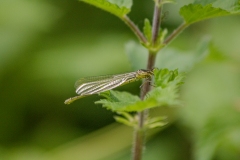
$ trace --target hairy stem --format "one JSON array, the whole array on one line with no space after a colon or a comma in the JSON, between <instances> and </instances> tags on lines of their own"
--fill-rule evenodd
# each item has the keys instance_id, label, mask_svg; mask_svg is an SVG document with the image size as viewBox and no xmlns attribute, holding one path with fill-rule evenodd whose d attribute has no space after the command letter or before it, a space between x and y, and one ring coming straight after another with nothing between
<instances>
[{"instance_id":1,"label":"hairy stem","mask_svg":"<svg viewBox=\"0 0 240 160\"><path fill-rule=\"evenodd\" d=\"M188 25L187 25L184 23L182 24L176 29L165 39L164 43L165 45L172 41L181 31L185 29Z\"/></svg>"},{"instance_id":2,"label":"hairy stem","mask_svg":"<svg viewBox=\"0 0 240 160\"><path fill-rule=\"evenodd\" d=\"M138 122L138 126L135 130L134 134L135 140L134 138L133 155L133 160L141 160L142 158L142 154L144 146L145 133L144 126L145 121L148 116L148 109L138 113L138 117L139 121ZM161 14L161 6L160 8L158 4L160 4L161 0L159 0L155 2L155 3L152 28L152 45L154 45L156 44L160 26ZM147 69L151 69L154 68L156 56L156 53L151 53L153 52L149 51L148 58ZM140 97L142 98L140 99L144 99L145 95L149 92L151 88L150 84L145 81L144 80L143 84Z\"/></svg>"},{"instance_id":3,"label":"hairy stem","mask_svg":"<svg viewBox=\"0 0 240 160\"><path fill-rule=\"evenodd\" d=\"M122 19L129 27L135 34L140 40L142 42L146 44L147 42L147 40L143 34L139 29L133 22L133 21L130 20L128 16L125 15Z\"/></svg>"},{"instance_id":4,"label":"hairy stem","mask_svg":"<svg viewBox=\"0 0 240 160\"><path fill-rule=\"evenodd\" d=\"M154 10L152 29L152 45L154 46L156 44L159 31L161 22L161 7L158 6L158 4L155 4ZM162 1L160 0L157 2L159 3Z\"/></svg>"}]
</instances>

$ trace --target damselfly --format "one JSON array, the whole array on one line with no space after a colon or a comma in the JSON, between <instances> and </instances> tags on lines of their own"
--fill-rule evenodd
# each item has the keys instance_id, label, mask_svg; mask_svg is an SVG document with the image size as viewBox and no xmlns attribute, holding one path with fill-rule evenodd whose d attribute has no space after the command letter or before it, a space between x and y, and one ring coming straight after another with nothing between
<instances>
[{"instance_id":1,"label":"damselfly","mask_svg":"<svg viewBox=\"0 0 240 160\"><path fill-rule=\"evenodd\" d=\"M97 94L105 91L110 90L119 86L125 85L125 84L139 80L145 78L150 78L153 74L153 70L155 69L147 70L141 69L135 72L123 73L125 74L109 75L99 76L87 77L79 79L75 84L76 89L76 93L80 96L76 96L68 99L63 103L68 104L69 104L76 100L86 96L88 95Z\"/></svg>"}]
</instances>

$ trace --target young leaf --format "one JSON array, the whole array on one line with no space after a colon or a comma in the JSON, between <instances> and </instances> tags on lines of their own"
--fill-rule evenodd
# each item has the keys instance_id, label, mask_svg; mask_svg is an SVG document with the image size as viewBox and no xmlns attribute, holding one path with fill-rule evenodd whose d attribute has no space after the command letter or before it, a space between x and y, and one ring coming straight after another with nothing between
<instances>
[{"instance_id":1,"label":"young leaf","mask_svg":"<svg viewBox=\"0 0 240 160\"><path fill-rule=\"evenodd\" d=\"M157 41L159 44L163 44L163 43L165 39L166 34L167 36L168 30L166 28L159 31L161 32L158 34L158 38Z\"/></svg>"},{"instance_id":2,"label":"young leaf","mask_svg":"<svg viewBox=\"0 0 240 160\"><path fill-rule=\"evenodd\" d=\"M188 24L188 25L196 22L208 19L217 17L222 16L230 15L231 13L227 11L220 8L215 8L211 5L213 4L209 4L205 6L203 6L200 4L188 4L190 5L183 6L180 10L180 14L184 19L186 24Z\"/></svg>"},{"instance_id":3,"label":"young leaf","mask_svg":"<svg viewBox=\"0 0 240 160\"><path fill-rule=\"evenodd\" d=\"M137 122L138 122L136 117L126 112L118 112L118 114L122 115L120 116L114 116L115 120L120 123L122 123L128 126L135 127L137 126Z\"/></svg>"},{"instance_id":4,"label":"young leaf","mask_svg":"<svg viewBox=\"0 0 240 160\"><path fill-rule=\"evenodd\" d=\"M146 123L150 123L149 124L162 121L166 120L168 118L165 116L157 116L159 117L155 117L147 119Z\"/></svg>"},{"instance_id":5,"label":"young leaf","mask_svg":"<svg viewBox=\"0 0 240 160\"><path fill-rule=\"evenodd\" d=\"M108 0L110 1L104 0L79 0L89 4L94 5L94 6L111 13L120 18L121 18L130 12L131 8L132 0L117 1L111 0L112 1Z\"/></svg>"},{"instance_id":6,"label":"young leaf","mask_svg":"<svg viewBox=\"0 0 240 160\"><path fill-rule=\"evenodd\" d=\"M155 44L154 45L151 43L150 43L147 45L143 44L144 48L145 46L146 48L154 53L156 53L162 48L166 45L163 43L166 35L167 35L167 31L168 33L167 29L162 29L158 31L160 32L159 33Z\"/></svg>"},{"instance_id":7,"label":"young leaf","mask_svg":"<svg viewBox=\"0 0 240 160\"><path fill-rule=\"evenodd\" d=\"M159 117L154 117L152 118L148 117L144 124L144 127L147 128L151 129L154 128L161 127L167 124L166 119L168 118L165 116L157 116Z\"/></svg>"},{"instance_id":8,"label":"young leaf","mask_svg":"<svg viewBox=\"0 0 240 160\"><path fill-rule=\"evenodd\" d=\"M144 34L147 39L149 43L151 43L152 37L152 27L150 22L147 18L146 20L145 18L143 30Z\"/></svg>"},{"instance_id":9,"label":"young leaf","mask_svg":"<svg viewBox=\"0 0 240 160\"><path fill-rule=\"evenodd\" d=\"M150 103L154 102L159 105L157 106L166 105L178 105L179 103L178 99L177 101L178 95L178 89L181 84L183 84L182 79L183 81L184 75L185 74L181 73L179 75L178 70L170 71L167 69L162 69L160 70L154 70L154 82L155 88L152 89L147 95L144 101L145 102Z\"/></svg>"},{"instance_id":10,"label":"young leaf","mask_svg":"<svg viewBox=\"0 0 240 160\"><path fill-rule=\"evenodd\" d=\"M131 127L135 127L137 123L134 123L125 118L118 116L114 116L114 119L118 122Z\"/></svg>"},{"instance_id":11,"label":"young leaf","mask_svg":"<svg viewBox=\"0 0 240 160\"><path fill-rule=\"evenodd\" d=\"M132 115L127 112L116 112L120 115L121 115L129 121L133 122L133 120L134 122L136 118Z\"/></svg>"},{"instance_id":12,"label":"young leaf","mask_svg":"<svg viewBox=\"0 0 240 160\"><path fill-rule=\"evenodd\" d=\"M149 124L146 126L150 129L157 128L158 127L162 127L166 125L168 123L164 122L154 122L156 123Z\"/></svg>"}]
</instances>

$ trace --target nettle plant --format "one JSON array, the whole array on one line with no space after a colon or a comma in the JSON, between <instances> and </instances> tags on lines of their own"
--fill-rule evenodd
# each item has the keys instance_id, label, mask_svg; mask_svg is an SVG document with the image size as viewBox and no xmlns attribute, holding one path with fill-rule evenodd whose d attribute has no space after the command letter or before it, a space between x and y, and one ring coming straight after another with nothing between
<instances>
[{"instance_id":1,"label":"nettle plant","mask_svg":"<svg viewBox=\"0 0 240 160\"><path fill-rule=\"evenodd\" d=\"M132 127L134 128L133 159L138 160L142 159L142 153L144 142L145 132L150 129L164 126L167 122L166 117L152 117L148 116L149 109L156 107L167 106L175 106L180 104L178 99L179 95L178 91L181 84L183 84L184 73L193 65L208 54L209 40L204 40L192 54L181 54L180 51L169 48L164 49L164 52L159 52L164 48L177 36L186 28L192 24L204 20L217 17L239 14L240 12L240 4L239 0L196 0L192 3L181 7L179 13L183 19L183 23L176 28L172 33L168 33L167 28L161 28L162 10L164 4L174 2L171 0L154 0L154 7L152 23L147 19L145 19L142 32L127 15L131 10L132 0L80 0L97 7L110 13L121 19L134 33L137 37L140 43L130 42L126 45L126 51L134 70L146 68L146 71L152 71L151 76L137 78L135 79L145 78L141 86L141 91L140 96L133 95L127 92L122 92L110 90L102 92L95 92L106 99L101 99L94 103L100 104L104 107L117 113L120 116L115 116L116 121ZM64 102L68 104L73 101L84 96L78 96L69 99Z\"/></svg>"}]
</instances>

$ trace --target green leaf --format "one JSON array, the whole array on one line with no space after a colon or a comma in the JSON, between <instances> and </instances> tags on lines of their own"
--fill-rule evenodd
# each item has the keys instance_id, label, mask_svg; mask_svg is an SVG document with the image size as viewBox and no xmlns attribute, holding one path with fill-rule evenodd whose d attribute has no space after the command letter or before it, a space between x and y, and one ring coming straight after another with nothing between
<instances>
[{"instance_id":1,"label":"green leaf","mask_svg":"<svg viewBox=\"0 0 240 160\"><path fill-rule=\"evenodd\" d=\"M166 29L161 29L159 35L158 33L157 43L159 44L163 44L163 43L168 32L169 31L165 28Z\"/></svg>"},{"instance_id":2,"label":"green leaf","mask_svg":"<svg viewBox=\"0 0 240 160\"><path fill-rule=\"evenodd\" d=\"M170 83L172 81L178 76L178 71L176 70L170 71L167 69L161 69L160 71L156 70L154 70L154 85L159 86L162 88L166 88ZM179 82L178 80L177 82Z\"/></svg>"},{"instance_id":3,"label":"green leaf","mask_svg":"<svg viewBox=\"0 0 240 160\"><path fill-rule=\"evenodd\" d=\"M113 111L125 111L126 106L131 106L136 103L140 101L141 101L139 97L131 94L127 92L122 92L110 90L99 94L99 95L104 97L107 99L100 99L100 100L95 102L95 104L101 104L108 109L112 110Z\"/></svg>"},{"instance_id":4,"label":"green leaf","mask_svg":"<svg viewBox=\"0 0 240 160\"><path fill-rule=\"evenodd\" d=\"M122 1L110 0L109 1L105 0L79 0L89 4L94 5L94 6L111 13L120 18L124 17L124 16L130 12L132 3L132 0L126 0Z\"/></svg>"},{"instance_id":5,"label":"green leaf","mask_svg":"<svg viewBox=\"0 0 240 160\"><path fill-rule=\"evenodd\" d=\"M179 74L177 70L170 71L167 69L156 70L158 69L154 70L154 84L155 88L154 88L149 92L148 93L144 101L149 104L151 103L152 104L147 107L150 108L151 108L155 106L170 105L178 105L179 103L178 99L177 101L178 95L178 89L181 84L183 84L184 73Z\"/></svg>"},{"instance_id":6,"label":"green leaf","mask_svg":"<svg viewBox=\"0 0 240 160\"><path fill-rule=\"evenodd\" d=\"M159 51L164 45L163 44L165 37L167 34L167 29L160 29L159 32L156 43L154 44L152 44L152 27L149 20L147 19L145 19L144 23L143 32L145 36L147 39L148 43L142 43L143 46L149 50L153 51L155 53Z\"/></svg>"},{"instance_id":7,"label":"green leaf","mask_svg":"<svg viewBox=\"0 0 240 160\"><path fill-rule=\"evenodd\" d=\"M165 116L157 116L159 117L148 118L145 122L145 124L144 124L146 128L150 128L150 129L154 128L161 127L167 124L167 122L165 120L168 118Z\"/></svg>"},{"instance_id":8,"label":"green leaf","mask_svg":"<svg viewBox=\"0 0 240 160\"><path fill-rule=\"evenodd\" d=\"M135 124L134 123L130 121L125 118L118 116L114 116L114 119L118 122L131 127L135 127L137 125Z\"/></svg>"},{"instance_id":9,"label":"green leaf","mask_svg":"<svg viewBox=\"0 0 240 160\"><path fill-rule=\"evenodd\" d=\"M130 9L132 5L132 0L106 0L109 2L113 4L115 4L120 7L125 7Z\"/></svg>"},{"instance_id":10,"label":"green leaf","mask_svg":"<svg viewBox=\"0 0 240 160\"><path fill-rule=\"evenodd\" d=\"M164 48L158 55L156 61L156 67L159 68L167 68L172 70L178 68L179 71L182 72L190 71L194 66L196 64L203 60L209 53L210 38L204 38L198 45L195 50L188 51L184 51L173 48Z\"/></svg>"},{"instance_id":11,"label":"green leaf","mask_svg":"<svg viewBox=\"0 0 240 160\"><path fill-rule=\"evenodd\" d=\"M216 8L212 7L212 4L209 4L205 6L203 6L200 4L188 4L190 5L183 6L180 10L180 14L184 19L186 23L187 24L191 24L200 21L208 19L217 17L222 16L230 15L231 13L227 11L220 8Z\"/></svg>"},{"instance_id":12,"label":"green leaf","mask_svg":"<svg viewBox=\"0 0 240 160\"><path fill-rule=\"evenodd\" d=\"M146 18L144 22L144 25L143 30L144 34L148 41L149 42L151 43L152 37L152 27L150 21Z\"/></svg>"},{"instance_id":13,"label":"green leaf","mask_svg":"<svg viewBox=\"0 0 240 160\"><path fill-rule=\"evenodd\" d=\"M121 115L129 121L132 121L130 122L136 121L136 120L135 116L132 115L127 112L118 112L119 115Z\"/></svg>"},{"instance_id":14,"label":"green leaf","mask_svg":"<svg viewBox=\"0 0 240 160\"><path fill-rule=\"evenodd\" d=\"M165 122L157 122L150 124L146 125L147 128L151 129L164 126L168 123Z\"/></svg>"},{"instance_id":15,"label":"green leaf","mask_svg":"<svg viewBox=\"0 0 240 160\"><path fill-rule=\"evenodd\" d=\"M126 112L119 112L117 113L123 116L114 116L114 117L117 122L125 124L125 125L133 127L137 127L138 121L136 117Z\"/></svg>"},{"instance_id":16,"label":"green leaf","mask_svg":"<svg viewBox=\"0 0 240 160\"><path fill-rule=\"evenodd\" d=\"M125 47L125 51L128 58L130 62L132 69L135 70L146 68L147 64L146 60L148 57L148 50L141 45L137 43L134 41L128 41L130 42L126 43Z\"/></svg>"},{"instance_id":17,"label":"green leaf","mask_svg":"<svg viewBox=\"0 0 240 160\"><path fill-rule=\"evenodd\" d=\"M94 103L99 104L101 104L108 109L112 110L113 111L123 111L128 112L137 111L141 111L148 108L154 108L152 107L171 105L175 105L179 104L179 101L175 100L178 98L178 89L180 84L182 84L183 74L178 74L178 70L171 71L164 69L160 70L156 69L154 71L154 81L155 81L154 85L155 87L147 94L146 98L142 101L139 97L126 92L110 91L105 92L99 94L107 99L102 99Z\"/></svg>"},{"instance_id":18,"label":"green leaf","mask_svg":"<svg viewBox=\"0 0 240 160\"><path fill-rule=\"evenodd\" d=\"M159 7L165 4L170 3L176 3L175 0L164 0L160 1L158 0L154 0L156 6L157 5Z\"/></svg>"},{"instance_id":19,"label":"green leaf","mask_svg":"<svg viewBox=\"0 0 240 160\"><path fill-rule=\"evenodd\" d=\"M220 8L228 11L232 13L237 12L239 12L240 6L240 1L238 0L195 0L194 4L200 4L204 6L208 4L212 4L212 6L216 8Z\"/></svg>"},{"instance_id":20,"label":"green leaf","mask_svg":"<svg viewBox=\"0 0 240 160\"><path fill-rule=\"evenodd\" d=\"M146 123L150 123L149 124L162 121L166 120L168 118L165 116L157 116L159 117L155 117L147 119Z\"/></svg>"},{"instance_id":21,"label":"green leaf","mask_svg":"<svg viewBox=\"0 0 240 160\"><path fill-rule=\"evenodd\" d=\"M136 115L132 115L127 112L119 112L117 113L121 115L122 116L114 116L114 119L118 122L131 127L138 127L138 117L137 119ZM165 116L157 116L159 117L154 117L152 118L148 117L144 124L144 128L148 128L150 129L154 128L161 127L167 124L166 119L168 118Z\"/></svg>"},{"instance_id":22,"label":"green leaf","mask_svg":"<svg viewBox=\"0 0 240 160\"><path fill-rule=\"evenodd\" d=\"M177 49L171 48L165 48L159 52L158 56L157 54L156 65L154 65L158 68L167 68L173 70L177 68L178 68L180 72L183 72L188 71L197 63L203 59L207 56L209 51L208 51L210 40L209 38L204 38L199 44L196 48L195 50L189 51L181 51ZM129 41L125 46L126 53L130 62L132 66L133 70L136 70L144 68L147 66L146 60L148 55L147 54L148 52L146 48L145 48L141 45L133 41Z\"/></svg>"}]
</instances>

